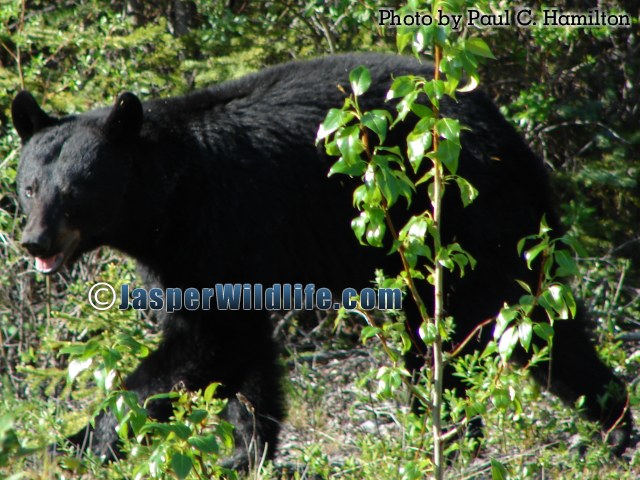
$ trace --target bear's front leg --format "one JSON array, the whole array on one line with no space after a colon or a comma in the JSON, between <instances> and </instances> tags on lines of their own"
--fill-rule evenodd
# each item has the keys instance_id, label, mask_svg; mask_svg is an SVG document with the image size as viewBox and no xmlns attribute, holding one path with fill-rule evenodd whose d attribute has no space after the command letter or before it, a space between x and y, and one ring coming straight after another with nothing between
<instances>
[{"instance_id":1,"label":"bear's front leg","mask_svg":"<svg viewBox=\"0 0 640 480\"><path fill-rule=\"evenodd\" d=\"M224 466L245 470L260 461L266 451L266 457L271 458L275 450L281 421L284 417L283 395L281 389L281 369L277 357L277 348L271 336L271 329L268 320L243 312L216 312L216 318L184 318L173 315L166 324L164 338L157 350L150 354L125 381L125 388L136 393L142 403L150 396L171 391L176 385L184 385L189 391L202 390L215 381L223 384L219 391L230 402L222 416L234 425L235 451L232 457L223 461ZM89 450L106 459L113 459L121 456L116 428L117 422L112 412L104 412L95 419L95 427L88 426L67 439L81 450ZM173 412L169 399L150 401L146 408L150 417L160 421L167 421Z\"/></svg>"}]
</instances>

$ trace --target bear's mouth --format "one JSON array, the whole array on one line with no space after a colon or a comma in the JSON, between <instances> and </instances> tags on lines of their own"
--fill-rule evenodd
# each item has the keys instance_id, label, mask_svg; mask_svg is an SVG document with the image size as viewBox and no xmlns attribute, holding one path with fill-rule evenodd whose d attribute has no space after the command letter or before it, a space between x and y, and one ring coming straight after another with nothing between
<instances>
[{"instance_id":1,"label":"bear's mouth","mask_svg":"<svg viewBox=\"0 0 640 480\"><path fill-rule=\"evenodd\" d=\"M39 272L47 274L53 273L61 267L64 262L65 255L61 252L47 258L35 257L35 267Z\"/></svg>"},{"instance_id":2,"label":"bear's mouth","mask_svg":"<svg viewBox=\"0 0 640 480\"><path fill-rule=\"evenodd\" d=\"M76 231L71 231L68 235L64 246L63 247L62 251L48 257L43 257L35 256L35 269L44 274L52 274L56 272L73 256L80 239L79 233Z\"/></svg>"}]
</instances>

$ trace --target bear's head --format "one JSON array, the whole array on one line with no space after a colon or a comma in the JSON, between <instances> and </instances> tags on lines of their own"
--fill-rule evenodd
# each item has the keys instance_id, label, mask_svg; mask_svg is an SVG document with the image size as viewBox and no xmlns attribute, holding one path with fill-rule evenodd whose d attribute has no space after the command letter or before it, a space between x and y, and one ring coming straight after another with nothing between
<instances>
[{"instance_id":1,"label":"bear's head","mask_svg":"<svg viewBox=\"0 0 640 480\"><path fill-rule=\"evenodd\" d=\"M58 118L50 116L43 111L30 93L23 91L16 96L12 104L13 123L23 143L17 178L19 200L28 217L21 243L36 259L35 266L42 273L53 273L80 254L105 243L107 233L112 230L121 213L134 156L132 147L140 131L143 116L141 103L135 95L125 92L119 96L113 108L97 110L80 115Z\"/></svg>"}]
</instances>

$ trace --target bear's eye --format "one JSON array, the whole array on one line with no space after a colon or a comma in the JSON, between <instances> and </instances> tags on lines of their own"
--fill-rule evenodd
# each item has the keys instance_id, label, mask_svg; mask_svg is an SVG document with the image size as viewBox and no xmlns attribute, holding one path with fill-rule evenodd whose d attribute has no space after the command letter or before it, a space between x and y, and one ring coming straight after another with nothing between
<instances>
[{"instance_id":1,"label":"bear's eye","mask_svg":"<svg viewBox=\"0 0 640 480\"><path fill-rule=\"evenodd\" d=\"M32 187L31 186L27 186L25 189L25 194L26 198L32 198L34 193L34 191Z\"/></svg>"}]
</instances>

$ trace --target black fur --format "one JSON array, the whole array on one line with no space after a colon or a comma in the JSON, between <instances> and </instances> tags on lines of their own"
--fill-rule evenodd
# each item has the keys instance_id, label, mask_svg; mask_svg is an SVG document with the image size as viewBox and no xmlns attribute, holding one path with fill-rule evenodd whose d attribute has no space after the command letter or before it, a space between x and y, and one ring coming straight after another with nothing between
<instances>
[{"instance_id":1,"label":"black fur","mask_svg":"<svg viewBox=\"0 0 640 480\"><path fill-rule=\"evenodd\" d=\"M14 121L24 143L18 180L21 201L30 217L22 239L29 252L44 259L63 252L66 263L99 245L111 245L136 259L148 287L206 287L218 282L263 283L312 283L339 291L345 287L367 287L377 266L397 274L397 260L382 249L360 247L351 229L353 184L345 177L326 178L331 162L314 143L317 128L330 108L341 106L345 96L337 87L338 83L348 89L348 71L364 63L372 72L372 87L362 101L363 109L391 107L384 99L393 75L416 74L431 76L431 67L410 58L370 54L336 56L278 66L189 95L140 103L131 93L119 97L115 106L60 120L45 115L27 92L17 95L13 108ZM455 117L472 129L463 133L459 173L479 189L479 197L469 208L461 208L456 189L450 188L444 203L444 241L458 240L479 262L463 279L447 277L447 309L458 325L455 342L466 336L481 320L495 316L505 301L515 303L522 292L515 278L535 285L539 273L529 271L515 250L518 239L537 232L543 214L556 231L560 229L551 203L547 175L543 165L483 93L474 92L443 103L442 114ZM229 416L237 425L238 464L247 456L243 446L253 435L253 419L234 394L241 392L255 407L259 452L267 443L273 455L284 410L276 351L265 312L225 311L164 313L164 342L126 379L126 386L144 398L181 382L193 390L220 380L230 401ZM571 405L581 394L586 396L586 414L608 430L619 416L624 418L610 442L618 452L627 446L631 424L631 414L624 412L625 388L598 358L580 320L556 323L551 389ZM113 419L108 413L98 420L91 447L102 454L117 450ZM150 412L161 420L170 414L170 404L155 402ZM602 407L598 400L612 384L620 393L609 397ZM545 385L548 365L541 365L535 375ZM417 322L414 307L409 306L406 313L414 327ZM407 126L390 136L400 143ZM417 355L407 359L414 369L420 365ZM83 431L72 440L82 444Z\"/></svg>"}]
</instances>

